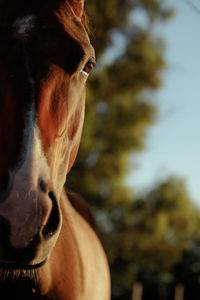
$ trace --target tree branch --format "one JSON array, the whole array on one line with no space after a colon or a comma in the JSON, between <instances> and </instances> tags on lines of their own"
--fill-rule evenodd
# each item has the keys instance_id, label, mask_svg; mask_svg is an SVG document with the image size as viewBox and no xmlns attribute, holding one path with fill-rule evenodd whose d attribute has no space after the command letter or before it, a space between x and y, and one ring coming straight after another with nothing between
<instances>
[{"instance_id":1,"label":"tree branch","mask_svg":"<svg viewBox=\"0 0 200 300\"><path fill-rule=\"evenodd\" d=\"M192 8L199 16L200 14L200 8L190 0L184 0L186 4L190 6L190 8Z\"/></svg>"}]
</instances>

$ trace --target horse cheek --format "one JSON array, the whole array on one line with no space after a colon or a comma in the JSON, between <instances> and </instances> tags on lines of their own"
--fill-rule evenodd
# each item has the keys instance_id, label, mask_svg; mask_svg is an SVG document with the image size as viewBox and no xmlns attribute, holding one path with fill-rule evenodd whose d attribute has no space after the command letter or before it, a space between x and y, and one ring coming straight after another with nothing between
<instances>
[{"instance_id":1,"label":"horse cheek","mask_svg":"<svg viewBox=\"0 0 200 300\"><path fill-rule=\"evenodd\" d=\"M76 158L78 151L80 143L81 138L81 134L77 143L76 143L74 147L71 151L70 155L68 168L67 170L67 174L68 174L72 167Z\"/></svg>"}]
</instances>

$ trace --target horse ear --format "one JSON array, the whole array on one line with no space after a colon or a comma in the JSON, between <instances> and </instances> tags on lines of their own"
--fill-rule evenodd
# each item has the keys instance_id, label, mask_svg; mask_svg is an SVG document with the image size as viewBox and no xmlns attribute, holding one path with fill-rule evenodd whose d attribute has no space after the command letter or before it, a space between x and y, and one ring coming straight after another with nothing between
<instances>
[{"instance_id":1,"label":"horse ear","mask_svg":"<svg viewBox=\"0 0 200 300\"><path fill-rule=\"evenodd\" d=\"M67 0L72 8L75 14L76 14L81 20L83 15L84 9L84 0Z\"/></svg>"}]
</instances>

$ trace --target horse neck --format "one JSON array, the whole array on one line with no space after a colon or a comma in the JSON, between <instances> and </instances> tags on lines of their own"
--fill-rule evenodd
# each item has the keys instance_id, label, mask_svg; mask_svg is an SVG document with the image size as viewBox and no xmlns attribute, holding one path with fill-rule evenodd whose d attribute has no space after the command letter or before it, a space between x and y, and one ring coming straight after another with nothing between
<instances>
[{"instance_id":1,"label":"horse neck","mask_svg":"<svg viewBox=\"0 0 200 300\"><path fill-rule=\"evenodd\" d=\"M57 242L52 252L49 260L42 270L41 277L43 293L49 292L49 295L52 295L52 299L70 299L76 300L85 299L93 299L98 300L98 289L99 291L100 299L109 299L110 291L109 287L110 285L109 271L105 255L101 245L94 231L88 223L74 208L68 199L64 189L63 191L61 201L61 207L63 214L63 221L61 231ZM93 289L89 288L87 284L91 284L95 286L95 295L93 295ZM102 292L105 293L105 298L102 297ZM92 294L85 294L89 291ZM47 278L47 273L50 276Z\"/></svg>"}]
</instances>

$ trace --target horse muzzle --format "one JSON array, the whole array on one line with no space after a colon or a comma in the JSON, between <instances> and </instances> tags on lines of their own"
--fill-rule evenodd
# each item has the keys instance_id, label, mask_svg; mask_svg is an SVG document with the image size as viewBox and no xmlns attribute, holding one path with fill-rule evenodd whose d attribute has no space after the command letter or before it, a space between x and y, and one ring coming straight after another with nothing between
<instances>
[{"instance_id":1,"label":"horse muzzle","mask_svg":"<svg viewBox=\"0 0 200 300\"><path fill-rule=\"evenodd\" d=\"M23 269L36 268L42 265L47 259L57 239L61 225L61 216L57 200L54 193L41 178L38 182L37 188L33 189L28 184L29 180L19 187L14 183L10 191L5 191L4 195L10 194L6 198L4 197L2 202L0 202L0 266L9 269Z\"/></svg>"}]
</instances>

